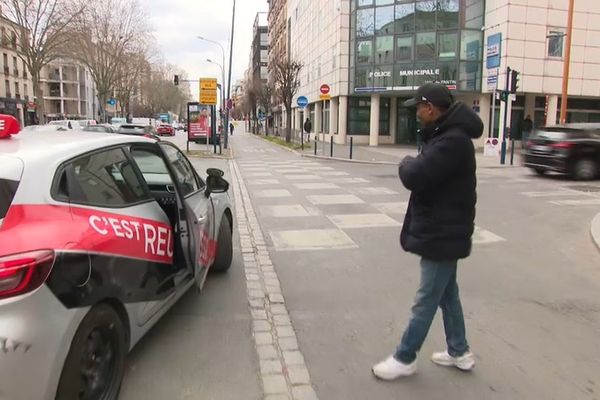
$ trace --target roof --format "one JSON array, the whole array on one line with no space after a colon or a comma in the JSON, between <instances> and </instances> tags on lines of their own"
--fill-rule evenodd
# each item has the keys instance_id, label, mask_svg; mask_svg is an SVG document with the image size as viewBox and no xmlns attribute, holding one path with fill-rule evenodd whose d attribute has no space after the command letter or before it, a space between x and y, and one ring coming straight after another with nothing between
<instances>
[{"instance_id":1,"label":"roof","mask_svg":"<svg viewBox=\"0 0 600 400\"><path fill-rule=\"evenodd\" d=\"M39 132L33 131L31 132L22 132L10 138L0 139L0 155L14 156L26 161L35 161L54 160L62 158L91 151L100 147L135 142L154 142L154 140L142 137L118 134L101 133L80 131L66 132Z\"/></svg>"}]
</instances>

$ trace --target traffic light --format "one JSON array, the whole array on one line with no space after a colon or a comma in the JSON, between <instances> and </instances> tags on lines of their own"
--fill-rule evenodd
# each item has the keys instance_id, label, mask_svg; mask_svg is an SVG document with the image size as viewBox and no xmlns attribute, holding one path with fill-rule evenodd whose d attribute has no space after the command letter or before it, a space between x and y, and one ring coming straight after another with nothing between
<instances>
[{"instance_id":1,"label":"traffic light","mask_svg":"<svg viewBox=\"0 0 600 400\"><path fill-rule=\"evenodd\" d=\"M511 79L510 92L515 94L518 88L519 78L520 72L516 71L517 70L512 70L511 75Z\"/></svg>"},{"instance_id":2,"label":"traffic light","mask_svg":"<svg viewBox=\"0 0 600 400\"><path fill-rule=\"evenodd\" d=\"M174 85L177 86L179 85L179 75L174 75Z\"/></svg>"}]
</instances>

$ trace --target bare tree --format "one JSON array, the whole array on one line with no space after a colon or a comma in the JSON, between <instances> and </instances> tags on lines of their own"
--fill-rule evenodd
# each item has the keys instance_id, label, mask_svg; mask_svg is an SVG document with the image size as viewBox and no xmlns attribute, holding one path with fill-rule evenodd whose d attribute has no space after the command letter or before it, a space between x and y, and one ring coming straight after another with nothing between
<instances>
[{"instance_id":1,"label":"bare tree","mask_svg":"<svg viewBox=\"0 0 600 400\"><path fill-rule=\"evenodd\" d=\"M299 78L299 74L304 65L300 62L288 59L282 59L276 61L274 65L273 72L275 97L280 100L283 104L286 111L286 142L291 142L292 101L299 88L300 83Z\"/></svg>"},{"instance_id":2,"label":"bare tree","mask_svg":"<svg viewBox=\"0 0 600 400\"><path fill-rule=\"evenodd\" d=\"M81 17L76 19L74 27L69 33L71 41L69 47L71 55L87 66L95 83L99 102L104 119L107 100L112 94L121 78L120 74L123 69L119 67L125 60L127 55L140 53L146 45L145 41L150 37L149 29L146 24L147 18L136 0L104 0L89 3Z\"/></svg>"},{"instance_id":3,"label":"bare tree","mask_svg":"<svg viewBox=\"0 0 600 400\"><path fill-rule=\"evenodd\" d=\"M115 87L116 98L121 106L121 109L127 117L131 113L131 102L134 95L137 97L143 95L139 90L142 77L145 72L150 70L151 66L144 52L137 53L129 53L124 56L123 61L118 64L117 80Z\"/></svg>"},{"instance_id":4,"label":"bare tree","mask_svg":"<svg viewBox=\"0 0 600 400\"><path fill-rule=\"evenodd\" d=\"M45 115L43 93L40 83L41 72L44 67L60 56L68 37L65 32L71 28L75 20L80 17L85 7L82 2L77 1L51 0L1 0L0 5L14 24L10 24L13 45L26 66L33 81L33 92L36 104L37 121L44 122Z\"/></svg>"}]
</instances>

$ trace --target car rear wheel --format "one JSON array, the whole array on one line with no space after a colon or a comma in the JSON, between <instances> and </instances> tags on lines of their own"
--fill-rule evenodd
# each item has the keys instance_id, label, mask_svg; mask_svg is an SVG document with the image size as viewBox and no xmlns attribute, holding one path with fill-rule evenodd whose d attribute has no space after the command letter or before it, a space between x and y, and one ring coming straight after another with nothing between
<instances>
[{"instance_id":1,"label":"car rear wheel","mask_svg":"<svg viewBox=\"0 0 600 400\"><path fill-rule=\"evenodd\" d=\"M224 273L231 267L233 253L232 238L232 233L228 218L223 214L221 221L218 237L217 248L215 260L211 268L211 271L219 273Z\"/></svg>"},{"instance_id":2,"label":"car rear wheel","mask_svg":"<svg viewBox=\"0 0 600 400\"><path fill-rule=\"evenodd\" d=\"M590 180L596 177L598 169L596 164L593 160L583 159L577 161L574 165L572 174L575 179L580 180Z\"/></svg>"},{"instance_id":3,"label":"car rear wheel","mask_svg":"<svg viewBox=\"0 0 600 400\"><path fill-rule=\"evenodd\" d=\"M127 352L126 337L126 331L122 321L114 309L106 304L101 304L91 309L81 323L73 340L62 370L57 392L56 399L107 400L117 400L124 371L124 360Z\"/></svg>"}]
</instances>

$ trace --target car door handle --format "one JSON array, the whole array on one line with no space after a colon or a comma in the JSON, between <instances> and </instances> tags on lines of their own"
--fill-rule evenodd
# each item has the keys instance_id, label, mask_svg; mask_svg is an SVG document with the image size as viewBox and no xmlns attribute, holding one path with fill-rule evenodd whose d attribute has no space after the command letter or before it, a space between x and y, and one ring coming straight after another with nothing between
<instances>
[{"instance_id":1,"label":"car door handle","mask_svg":"<svg viewBox=\"0 0 600 400\"><path fill-rule=\"evenodd\" d=\"M206 217L199 217L201 218L197 218L194 222L194 224L200 224L205 222L206 221Z\"/></svg>"}]
</instances>

